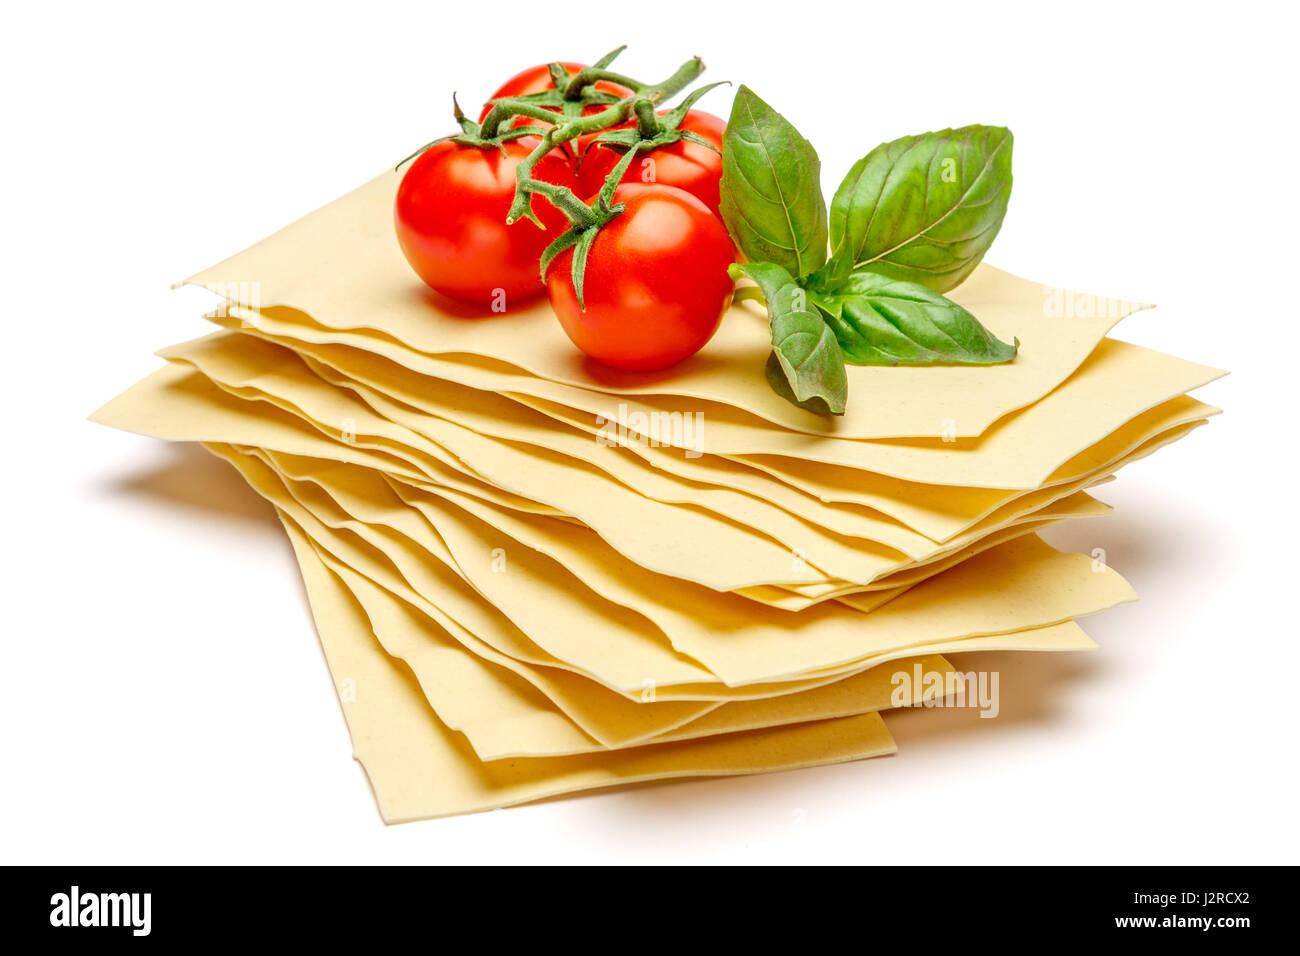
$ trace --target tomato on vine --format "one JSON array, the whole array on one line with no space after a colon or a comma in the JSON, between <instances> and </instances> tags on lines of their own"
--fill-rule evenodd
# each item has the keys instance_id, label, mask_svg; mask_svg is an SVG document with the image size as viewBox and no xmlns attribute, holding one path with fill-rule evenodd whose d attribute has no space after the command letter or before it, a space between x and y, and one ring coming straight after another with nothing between
<instances>
[{"instance_id":1,"label":"tomato on vine","mask_svg":"<svg viewBox=\"0 0 1300 956\"><path fill-rule=\"evenodd\" d=\"M476 304L495 304L502 294L508 301L538 294L543 288L538 265L542 250L569 226L565 215L542 197L532 197L532 208L546 229L523 219L508 226L506 220L516 188L516 169L531 151L527 142L516 140L483 148L445 140L430 147L416 158L403 177L397 191L394 214L397 237L407 261L426 284L448 297ZM533 178L574 189L579 188L573 169L563 154L553 153L541 157L533 171Z\"/></svg>"},{"instance_id":2,"label":"tomato on vine","mask_svg":"<svg viewBox=\"0 0 1300 956\"><path fill-rule=\"evenodd\" d=\"M579 303L572 278L573 248L563 251L549 266L546 282L549 300L570 340L589 357L617 369L651 371L674 365L699 351L716 331L733 295L733 283L726 270L735 258L735 248L723 222L697 197L677 187L634 183L619 185L611 201L626 208L598 231L589 250L583 280L583 302Z\"/></svg>"},{"instance_id":3,"label":"tomato on vine","mask_svg":"<svg viewBox=\"0 0 1300 956\"><path fill-rule=\"evenodd\" d=\"M699 110L688 110L678 129L696 134L714 146L716 151L698 143L684 139L640 153L622 177L622 183L650 182L681 188L701 199L715 214L719 213L723 137L726 129L726 122L715 115ZM594 135L578 141L578 175L583 188L588 194L598 191L621 157L622 151L594 142Z\"/></svg>"}]
</instances>

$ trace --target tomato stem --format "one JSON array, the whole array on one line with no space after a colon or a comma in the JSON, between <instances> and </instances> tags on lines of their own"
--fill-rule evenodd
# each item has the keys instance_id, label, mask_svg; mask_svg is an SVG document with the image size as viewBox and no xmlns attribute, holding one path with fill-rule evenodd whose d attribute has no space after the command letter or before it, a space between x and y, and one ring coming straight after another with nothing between
<instances>
[{"instance_id":1,"label":"tomato stem","mask_svg":"<svg viewBox=\"0 0 1300 956\"><path fill-rule=\"evenodd\" d=\"M583 228L596 224L599 218L594 210L579 199L569 188L539 180L530 179L524 185L527 192L531 194L539 194L567 216L573 225Z\"/></svg>"},{"instance_id":2,"label":"tomato stem","mask_svg":"<svg viewBox=\"0 0 1300 956\"><path fill-rule=\"evenodd\" d=\"M641 97L634 102L634 112L636 117L638 130L641 139L646 140L652 139L662 131L662 126L654 108L654 104L649 98Z\"/></svg>"}]
</instances>

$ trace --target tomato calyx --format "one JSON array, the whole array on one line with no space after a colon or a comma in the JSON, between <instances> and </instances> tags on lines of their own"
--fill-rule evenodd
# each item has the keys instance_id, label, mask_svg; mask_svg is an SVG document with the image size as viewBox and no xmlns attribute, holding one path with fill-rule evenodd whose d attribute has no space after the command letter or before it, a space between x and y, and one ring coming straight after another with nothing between
<instances>
[{"instance_id":1,"label":"tomato calyx","mask_svg":"<svg viewBox=\"0 0 1300 956\"><path fill-rule=\"evenodd\" d=\"M469 119L459 105L456 94L453 92L453 116L463 132L442 137L429 142L396 165L395 170L400 170L406 165L434 146L449 141L460 145L486 149L496 148L504 149L503 143L529 136L541 136L547 131L543 126L525 125L502 130L490 137L482 135L481 125Z\"/></svg>"},{"instance_id":2,"label":"tomato calyx","mask_svg":"<svg viewBox=\"0 0 1300 956\"><path fill-rule=\"evenodd\" d=\"M578 157L580 163L593 148L601 147L620 151L645 152L683 140L700 145L720 154L718 146L691 130L679 128L694 104L704 95L718 86L729 85L726 80L695 89L676 108L659 114L644 100L635 101L633 111L637 126L611 129L592 137L582 148Z\"/></svg>"},{"instance_id":3,"label":"tomato calyx","mask_svg":"<svg viewBox=\"0 0 1300 956\"><path fill-rule=\"evenodd\" d=\"M587 261L590 250L600 230L625 210L624 203L613 203L614 194L637 151L631 148L615 167L615 174L610 176L590 207L577 199L578 208L571 210L560 204L568 199L562 195L563 188L543 183L538 191L569 216L572 225L543 251L540 261L541 276L544 283L551 263L568 248L574 248L571 270L571 279L579 306L585 309L584 282ZM548 191L559 194L560 202L548 195Z\"/></svg>"}]
</instances>

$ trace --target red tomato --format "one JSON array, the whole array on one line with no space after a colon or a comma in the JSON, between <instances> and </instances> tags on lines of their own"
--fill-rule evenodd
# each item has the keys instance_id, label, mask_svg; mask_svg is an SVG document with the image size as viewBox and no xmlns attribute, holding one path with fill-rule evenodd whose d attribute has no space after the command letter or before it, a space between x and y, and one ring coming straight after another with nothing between
<instances>
[{"instance_id":1,"label":"red tomato","mask_svg":"<svg viewBox=\"0 0 1300 956\"><path fill-rule=\"evenodd\" d=\"M524 218L509 226L505 221L514 194L516 166L530 153L527 146L516 141L504 144L504 150L478 148L445 141L428 149L411 164L398 187L393 214L400 247L414 271L430 286L444 295L472 303L493 304L502 291L508 301L534 295L542 289L538 259L545 247L569 225L566 217L542 197L533 196L533 208L546 227L545 231ZM534 178L576 189L578 184L569 162L558 153L543 157L534 169Z\"/></svg>"},{"instance_id":2,"label":"red tomato","mask_svg":"<svg viewBox=\"0 0 1300 956\"><path fill-rule=\"evenodd\" d=\"M505 82L489 99L520 96L543 92L554 88L548 64L541 64L522 71ZM620 85L602 81L595 84L596 89L622 97L630 95L632 91ZM570 62L561 63L571 77L583 69L586 65ZM526 117L517 117L509 126L534 125L541 121ZM604 108L593 104L584 108L583 115L590 115ZM480 124L491 108L491 103L485 103L479 119Z\"/></svg>"},{"instance_id":3,"label":"red tomato","mask_svg":"<svg viewBox=\"0 0 1300 956\"><path fill-rule=\"evenodd\" d=\"M719 207L722 160L721 154L696 143L681 140L637 155L622 178L623 183L650 182L681 188L701 199L717 215ZM597 144L591 146L579 140L579 178L586 194L597 194L607 177L622 156L622 151ZM721 150L726 124L721 118L700 110L689 110L679 128L697 134Z\"/></svg>"},{"instance_id":4,"label":"red tomato","mask_svg":"<svg viewBox=\"0 0 1300 956\"><path fill-rule=\"evenodd\" d=\"M579 306L571 277L573 250L566 250L550 265L546 281L549 299L567 335L582 352L606 365L625 370L653 370L668 367L698 352L713 336L730 302L734 288L726 269L735 259L735 249L723 223L698 198L680 189L662 185L626 184L618 187L613 201L627 204L625 210L597 233L587 261L584 284L585 311Z\"/></svg>"}]
</instances>

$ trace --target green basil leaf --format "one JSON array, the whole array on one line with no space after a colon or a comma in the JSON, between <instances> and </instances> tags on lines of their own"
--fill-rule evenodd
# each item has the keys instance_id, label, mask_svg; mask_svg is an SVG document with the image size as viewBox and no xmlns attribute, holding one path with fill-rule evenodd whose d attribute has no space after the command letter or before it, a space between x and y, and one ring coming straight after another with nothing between
<instances>
[{"instance_id":1,"label":"green basil leaf","mask_svg":"<svg viewBox=\"0 0 1300 956\"><path fill-rule=\"evenodd\" d=\"M743 84L737 93L724 136L720 212L739 248L750 261L777 263L797 279L823 266L827 253L827 212L820 184L820 162L811 144L787 121Z\"/></svg>"},{"instance_id":2,"label":"green basil leaf","mask_svg":"<svg viewBox=\"0 0 1300 956\"><path fill-rule=\"evenodd\" d=\"M879 146L853 166L833 198L830 214L831 261L813 282L823 287L863 269L921 284L941 293L959 285L979 263L996 236L1005 216L1012 184L1012 133L1004 128L977 125L906 137Z\"/></svg>"},{"instance_id":3,"label":"green basil leaf","mask_svg":"<svg viewBox=\"0 0 1300 956\"><path fill-rule=\"evenodd\" d=\"M748 276L757 283L764 296L769 317L773 350L769 357L765 372L769 381L777 392L791 402L819 414L843 414L847 397L847 375L840 346L818 309L810 303L808 293L794 282L787 270L773 263L753 262L731 266L732 277Z\"/></svg>"},{"instance_id":4,"label":"green basil leaf","mask_svg":"<svg viewBox=\"0 0 1300 956\"><path fill-rule=\"evenodd\" d=\"M968 310L925 286L865 271L851 276L828 293L811 291L808 298L826 314L826 321L848 362L859 365L974 364L1000 364L1014 359L1019 343L1008 344L995 337Z\"/></svg>"},{"instance_id":5,"label":"green basil leaf","mask_svg":"<svg viewBox=\"0 0 1300 956\"><path fill-rule=\"evenodd\" d=\"M768 356L764 371L766 379L773 390L782 398L796 406L818 415L844 414L843 406L834 409L826 398L815 395L805 400L800 400L794 392L784 367L779 358L777 352L773 351Z\"/></svg>"}]
</instances>

